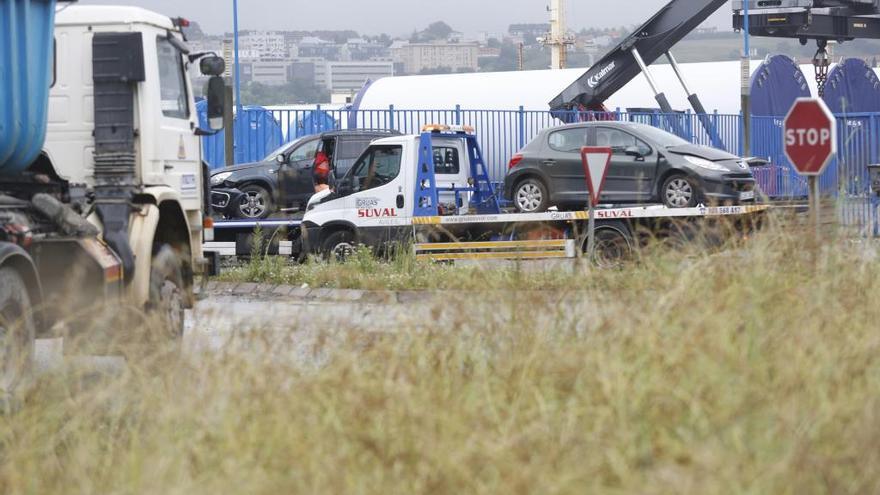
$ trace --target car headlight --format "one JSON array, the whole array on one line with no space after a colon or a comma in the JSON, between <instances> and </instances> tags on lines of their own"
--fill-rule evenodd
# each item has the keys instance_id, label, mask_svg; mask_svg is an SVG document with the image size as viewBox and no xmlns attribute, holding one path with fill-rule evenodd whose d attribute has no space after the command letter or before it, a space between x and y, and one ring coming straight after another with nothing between
<instances>
[{"instance_id":1,"label":"car headlight","mask_svg":"<svg viewBox=\"0 0 880 495\"><path fill-rule=\"evenodd\" d=\"M228 178L232 175L232 172L224 172L211 176L210 183L213 186L220 185Z\"/></svg>"},{"instance_id":2,"label":"car headlight","mask_svg":"<svg viewBox=\"0 0 880 495\"><path fill-rule=\"evenodd\" d=\"M709 160L695 156L691 155L683 155L684 159L688 161L691 164L704 169L716 171L726 171L729 170L725 167Z\"/></svg>"}]
</instances>

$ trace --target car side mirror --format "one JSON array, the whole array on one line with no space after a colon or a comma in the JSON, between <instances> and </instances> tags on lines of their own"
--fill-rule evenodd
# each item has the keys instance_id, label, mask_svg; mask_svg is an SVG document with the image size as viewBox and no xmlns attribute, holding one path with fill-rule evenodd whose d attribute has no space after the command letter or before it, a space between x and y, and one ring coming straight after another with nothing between
<instances>
[{"instance_id":1,"label":"car side mirror","mask_svg":"<svg viewBox=\"0 0 880 495\"><path fill-rule=\"evenodd\" d=\"M222 129L224 126L223 118L225 109L225 83L222 77L217 76L213 76L208 80L207 95L207 109L208 125L210 129L216 131Z\"/></svg>"},{"instance_id":2,"label":"car side mirror","mask_svg":"<svg viewBox=\"0 0 880 495\"><path fill-rule=\"evenodd\" d=\"M287 158L284 154L280 154L275 157L275 160L279 165L283 166L288 164L288 162Z\"/></svg>"},{"instance_id":3,"label":"car side mirror","mask_svg":"<svg viewBox=\"0 0 880 495\"><path fill-rule=\"evenodd\" d=\"M644 155L639 147L635 146L630 146L625 149L625 153L627 156L631 156L637 159L643 159L645 155Z\"/></svg>"},{"instance_id":4,"label":"car side mirror","mask_svg":"<svg viewBox=\"0 0 880 495\"><path fill-rule=\"evenodd\" d=\"M352 176L346 176L339 180L337 184L337 194L340 196L346 196L352 194L354 190L352 182Z\"/></svg>"}]
</instances>

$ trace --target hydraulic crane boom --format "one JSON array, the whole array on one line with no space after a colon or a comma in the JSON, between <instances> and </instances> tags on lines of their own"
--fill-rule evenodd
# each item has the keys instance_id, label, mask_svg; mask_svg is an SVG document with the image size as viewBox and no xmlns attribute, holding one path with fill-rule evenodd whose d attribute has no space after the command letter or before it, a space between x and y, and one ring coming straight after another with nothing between
<instances>
[{"instance_id":1,"label":"hydraulic crane boom","mask_svg":"<svg viewBox=\"0 0 880 495\"><path fill-rule=\"evenodd\" d=\"M666 53L683 85L684 80L669 50L727 2L724 0L673 0L614 48L571 85L549 103L553 111L566 110L603 110L603 102L641 73L644 72L662 110L671 114L671 108L664 94L658 90L646 67ZM688 91L689 98L698 114L705 113L698 99Z\"/></svg>"}]
</instances>

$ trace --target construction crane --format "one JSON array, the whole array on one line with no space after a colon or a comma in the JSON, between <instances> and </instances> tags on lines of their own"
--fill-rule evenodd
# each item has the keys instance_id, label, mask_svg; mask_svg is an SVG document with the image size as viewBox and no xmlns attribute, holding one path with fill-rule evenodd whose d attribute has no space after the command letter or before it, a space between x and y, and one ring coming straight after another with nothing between
<instances>
[{"instance_id":1,"label":"construction crane","mask_svg":"<svg viewBox=\"0 0 880 495\"><path fill-rule=\"evenodd\" d=\"M564 69L566 66L566 56L568 48L575 43L575 38L567 33L565 14L565 4L564 0L552 0L551 5L546 8L550 12L551 18L550 24L551 28L550 33L537 40L544 45L551 47L551 69Z\"/></svg>"}]
</instances>

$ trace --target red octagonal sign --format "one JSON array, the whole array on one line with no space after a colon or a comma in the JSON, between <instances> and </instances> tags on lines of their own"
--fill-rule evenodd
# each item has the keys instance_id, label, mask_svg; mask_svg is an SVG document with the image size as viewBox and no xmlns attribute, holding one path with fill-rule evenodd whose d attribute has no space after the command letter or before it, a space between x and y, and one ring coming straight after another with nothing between
<instances>
[{"instance_id":1,"label":"red octagonal sign","mask_svg":"<svg viewBox=\"0 0 880 495\"><path fill-rule=\"evenodd\" d=\"M800 174L805 175L817 175L821 173L833 157L837 150L837 143L836 120L822 99L806 98L799 98L793 105L785 119L783 132L784 148L785 154Z\"/></svg>"}]
</instances>

